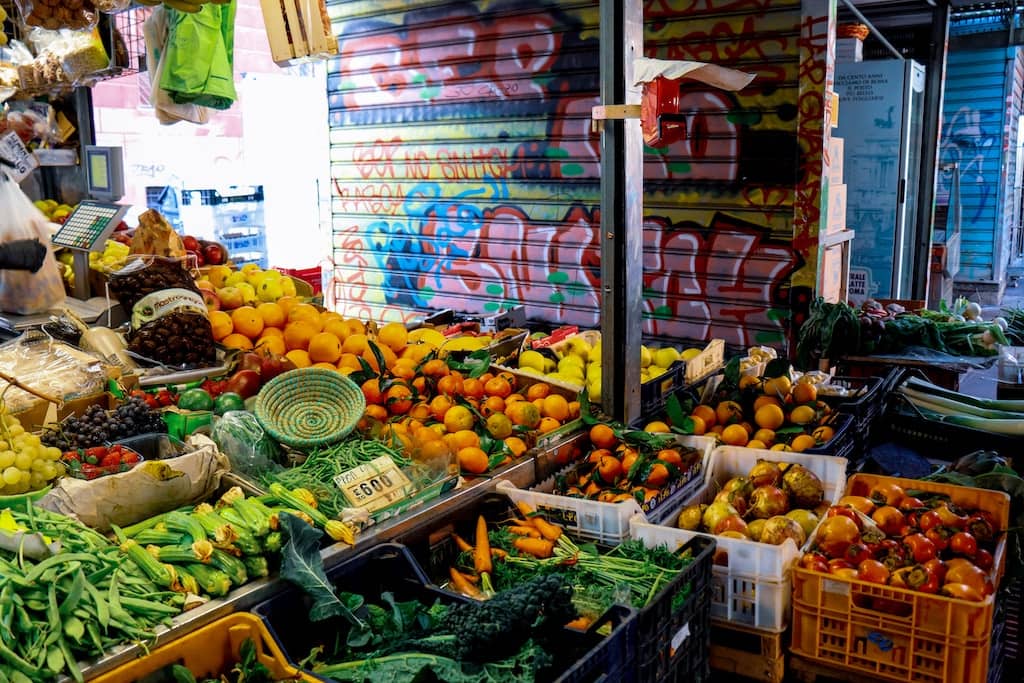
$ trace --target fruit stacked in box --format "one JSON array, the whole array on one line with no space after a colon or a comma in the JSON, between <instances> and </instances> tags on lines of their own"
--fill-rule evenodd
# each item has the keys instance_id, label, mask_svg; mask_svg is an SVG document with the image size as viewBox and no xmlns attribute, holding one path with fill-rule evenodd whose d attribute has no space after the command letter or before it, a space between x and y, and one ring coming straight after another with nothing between
<instances>
[{"instance_id":1,"label":"fruit stacked in box","mask_svg":"<svg viewBox=\"0 0 1024 683\"><path fill-rule=\"evenodd\" d=\"M790 572L797 563L809 532L832 503L840 499L845 483L846 460L837 457L723 446L711 452L704 484L664 526L644 523L634 519L631 523L632 534L641 531L671 546L678 546L701 534L713 534L716 541L711 608L714 617L740 624L777 631L783 628L789 616Z\"/></svg>"}]
</instances>

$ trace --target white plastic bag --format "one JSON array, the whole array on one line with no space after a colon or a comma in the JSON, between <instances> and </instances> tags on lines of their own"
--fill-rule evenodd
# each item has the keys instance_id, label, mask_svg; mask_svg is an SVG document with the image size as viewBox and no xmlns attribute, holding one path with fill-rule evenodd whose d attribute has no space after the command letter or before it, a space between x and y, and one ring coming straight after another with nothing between
<instances>
[{"instance_id":1,"label":"white plastic bag","mask_svg":"<svg viewBox=\"0 0 1024 683\"><path fill-rule=\"evenodd\" d=\"M49 253L42 268L35 273L24 271L0 271L0 311L24 315L40 313L59 305L64 301L65 293L58 265L50 246L50 228L46 218L13 180L0 170L0 244L25 239L37 239L47 246Z\"/></svg>"}]
</instances>

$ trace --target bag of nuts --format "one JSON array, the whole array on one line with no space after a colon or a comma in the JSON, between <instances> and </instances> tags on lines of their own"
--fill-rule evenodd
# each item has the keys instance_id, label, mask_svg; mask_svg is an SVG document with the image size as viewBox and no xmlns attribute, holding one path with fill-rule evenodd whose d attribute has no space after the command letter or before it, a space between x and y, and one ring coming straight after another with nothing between
<instances>
[{"instance_id":1,"label":"bag of nuts","mask_svg":"<svg viewBox=\"0 0 1024 683\"><path fill-rule=\"evenodd\" d=\"M80 30L94 26L98 18L92 0L15 0L23 18L24 23L29 26L37 26L52 30L64 28Z\"/></svg>"},{"instance_id":2,"label":"bag of nuts","mask_svg":"<svg viewBox=\"0 0 1024 683\"><path fill-rule=\"evenodd\" d=\"M209 367L216 362L216 351L206 305L183 259L172 259L153 256L141 256L110 276L109 287L131 318L131 328L128 338L128 350L141 358L177 368Z\"/></svg>"}]
</instances>

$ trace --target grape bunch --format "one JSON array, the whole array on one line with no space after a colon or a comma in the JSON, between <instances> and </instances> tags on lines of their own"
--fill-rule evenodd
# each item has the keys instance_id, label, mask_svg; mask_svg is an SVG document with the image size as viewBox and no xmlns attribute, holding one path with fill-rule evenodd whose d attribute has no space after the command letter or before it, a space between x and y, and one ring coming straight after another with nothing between
<instances>
[{"instance_id":1,"label":"grape bunch","mask_svg":"<svg viewBox=\"0 0 1024 683\"><path fill-rule=\"evenodd\" d=\"M18 419L12 415L6 413L5 407L0 403L0 494L4 495L19 494L40 489L55 478L64 473L64 467L59 461L61 454L59 449L42 445L39 437L34 434L26 432Z\"/></svg>"},{"instance_id":2,"label":"grape bunch","mask_svg":"<svg viewBox=\"0 0 1024 683\"><path fill-rule=\"evenodd\" d=\"M113 411L108 412L99 405L91 405L81 417L70 417L57 426L45 428L42 438L44 444L55 447L63 451L78 448L87 448L104 445L113 441L142 434L166 432L166 426L159 412L151 410L143 398L132 397Z\"/></svg>"}]
</instances>

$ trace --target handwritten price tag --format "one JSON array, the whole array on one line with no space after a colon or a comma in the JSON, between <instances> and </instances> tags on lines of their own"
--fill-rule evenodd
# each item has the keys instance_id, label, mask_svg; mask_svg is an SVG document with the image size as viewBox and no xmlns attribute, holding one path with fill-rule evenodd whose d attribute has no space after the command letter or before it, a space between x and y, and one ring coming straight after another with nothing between
<instances>
[{"instance_id":1,"label":"handwritten price tag","mask_svg":"<svg viewBox=\"0 0 1024 683\"><path fill-rule=\"evenodd\" d=\"M0 137L0 157L14 166L12 167L2 166L15 181L19 182L29 175L39 164L38 160L35 155L28 150L15 132L10 131Z\"/></svg>"},{"instance_id":2,"label":"handwritten price tag","mask_svg":"<svg viewBox=\"0 0 1024 683\"><path fill-rule=\"evenodd\" d=\"M364 508L372 512L389 505L414 493L414 487L410 481L388 456L382 456L374 460L341 473L334 478L334 482L353 506Z\"/></svg>"}]
</instances>

